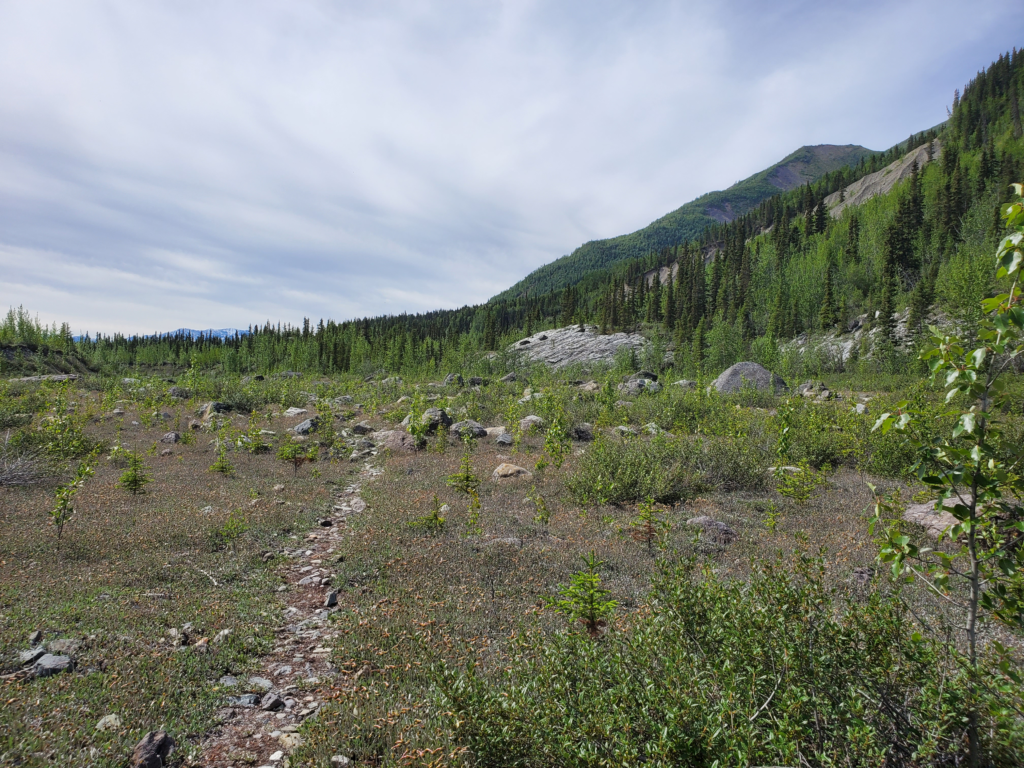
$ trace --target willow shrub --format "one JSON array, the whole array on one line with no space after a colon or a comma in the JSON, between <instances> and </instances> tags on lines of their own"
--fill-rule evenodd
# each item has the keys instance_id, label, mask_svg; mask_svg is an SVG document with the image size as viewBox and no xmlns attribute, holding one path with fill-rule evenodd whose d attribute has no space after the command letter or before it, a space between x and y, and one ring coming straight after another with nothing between
<instances>
[{"instance_id":1,"label":"willow shrub","mask_svg":"<svg viewBox=\"0 0 1024 768\"><path fill-rule=\"evenodd\" d=\"M967 689L965 674L942 645L917 635L898 597L875 592L854 600L825 585L822 560L802 557L795 562L757 565L749 582L730 581L691 566L678 566L656 581L649 609L634 616L632 625L595 641L575 627L546 638L535 634L515 647L510 663L494 673L447 669L439 675L440 707L451 715L455 734L479 766L712 766L801 765L809 766L954 765L963 761ZM991 764L1022 764L1020 718L1003 701L984 701L986 748Z\"/></svg>"}]
</instances>

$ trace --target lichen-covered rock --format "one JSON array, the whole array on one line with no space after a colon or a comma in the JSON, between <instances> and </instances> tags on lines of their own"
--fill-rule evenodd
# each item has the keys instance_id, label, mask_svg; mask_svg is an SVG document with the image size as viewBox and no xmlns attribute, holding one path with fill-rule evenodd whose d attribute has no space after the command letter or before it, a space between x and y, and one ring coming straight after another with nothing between
<instances>
[{"instance_id":1,"label":"lichen-covered rock","mask_svg":"<svg viewBox=\"0 0 1024 768\"><path fill-rule=\"evenodd\" d=\"M464 420L452 425L450 431L460 436L464 436L468 435L474 438L482 438L488 436L488 430L478 423L472 420Z\"/></svg>"},{"instance_id":2,"label":"lichen-covered rock","mask_svg":"<svg viewBox=\"0 0 1024 768\"><path fill-rule=\"evenodd\" d=\"M534 430L540 430L545 426L545 422L543 418L535 415L528 415L520 421L520 429L525 434L529 433Z\"/></svg>"},{"instance_id":3,"label":"lichen-covered rock","mask_svg":"<svg viewBox=\"0 0 1024 768\"><path fill-rule=\"evenodd\" d=\"M492 478L496 480L515 478L531 479L534 475L526 469L510 463L502 463L496 468L492 474Z\"/></svg>"},{"instance_id":4,"label":"lichen-covered rock","mask_svg":"<svg viewBox=\"0 0 1024 768\"><path fill-rule=\"evenodd\" d=\"M509 350L522 354L532 362L542 362L556 369L577 363L611 362L620 348L629 348L639 352L645 347L645 338L639 334L618 333L601 335L596 325L573 325L562 328L541 332L512 344Z\"/></svg>"},{"instance_id":5,"label":"lichen-covered rock","mask_svg":"<svg viewBox=\"0 0 1024 768\"><path fill-rule=\"evenodd\" d=\"M738 392L745 388L752 388L758 391L770 391L778 393L787 389L785 381L762 366L753 362L743 362L735 364L722 373L713 383L714 388L720 393L733 393Z\"/></svg>"}]
</instances>

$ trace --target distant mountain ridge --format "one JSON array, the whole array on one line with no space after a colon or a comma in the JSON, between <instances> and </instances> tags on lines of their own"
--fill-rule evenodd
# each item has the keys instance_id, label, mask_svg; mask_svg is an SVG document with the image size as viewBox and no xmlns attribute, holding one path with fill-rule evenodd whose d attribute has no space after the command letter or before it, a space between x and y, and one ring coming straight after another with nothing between
<instances>
[{"instance_id":1,"label":"distant mountain ridge","mask_svg":"<svg viewBox=\"0 0 1024 768\"><path fill-rule=\"evenodd\" d=\"M803 146L779 162L724 190L707 193L686 204L631 234L585 243L570 254L541 267L510 288L495 296L492 300L512 299L525 295L535 296L572 285L588 272L605 268L619 261L637 257L696 238L709 226L729 222L754 208L769 197L818 179L825 174L843 167L852 166L877 153L859 145L830 145Z\"/></svg>"}]
</instances>

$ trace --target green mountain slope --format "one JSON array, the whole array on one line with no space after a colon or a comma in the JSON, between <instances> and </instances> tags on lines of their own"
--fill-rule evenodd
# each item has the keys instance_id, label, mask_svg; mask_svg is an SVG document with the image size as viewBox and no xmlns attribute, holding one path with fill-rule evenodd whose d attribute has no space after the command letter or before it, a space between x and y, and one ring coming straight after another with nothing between
<instances>
[{"instance_id":1,"label":"green mountain slope","mask_svg":"<svg viewBox=\"0 0 1024 768\"><path fill-rule=\"evenodd\" d=\"M875 153L861 146L818 145L801 147L778 163L724 190L708 193L656 220L646 227L630 234L586 243L570 254L540 268L491 300L513 299L525 295L535 296L575 284L588 272L605 268L617 262L637 257L696 238L710 225L728 222L751 210L767 198L817 179L831 171L855 165Z\"/></svg>"}]
</instances>

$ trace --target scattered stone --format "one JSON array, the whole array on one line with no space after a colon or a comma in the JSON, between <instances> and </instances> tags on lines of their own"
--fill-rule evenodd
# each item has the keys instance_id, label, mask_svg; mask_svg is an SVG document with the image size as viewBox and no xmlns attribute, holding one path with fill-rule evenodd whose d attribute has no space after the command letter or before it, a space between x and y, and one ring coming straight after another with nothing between
<instances>
[{"instance_id":1,"label":"scattered stone","mask_svg":"<svg viewBox=\"0 0 1024 768\"><path fill-rule=\"evenodd\" d=\"M331 757L330 762L332 766L337 766L337 768L348 768L352 765L352 761L347 757L339 754Z\"/></svg>"},{"instance_id":2,"label":"scattered stone","mask_svg":"<svg viewBox=\"0 0 1024 768\"><path fill-rule=\"evenodd\" d=\"M579 442L590 442L594 440L593 425L589 423L581 423L570 428L569 433L572 440Z\"/></svg>"},{"instance_id":3,"label":"scattered stone","mask_svg":"<svg viewBox=\"0 0 1024 768\"><path fill-rule=\"evenodd\" d=\"M482 438L488 436L488 430L476 421L470 420L464 420L452 425L450 431L460 436L464 436L468 435L474 438Z\"/></svg>"},{"instance_id":4,"label":"scattered stone","mask_svg":"<svg viewBox=\"0 0 1024 768\"><path fill-rule=\"evenodd\" d=\"M414 436L401 430L394 430L381 445L381 448L395 452L399 452L404 451L409 452L416 451L419 447Z\"/></svg>"},{"instance_id":5,"label":"scattered stone","mask_svg":"<svg viewBox=\"0 0 1024 768\"><path fill-rule=\"evenodd\" d=\"M46 650L41 647L37 647L19 653L19 660L22 665L28 665L33 664L46 654Z\"/></svg>"},{"instance_id":6,"label":"scattered stone","mask_svg":"<svg viewBox=\"0 0 1024 768\"><path fill-rule=\"evenodd\" d=\"M731 544L737 537L736 532L724 523L707 516L697 516L686 521L688 525L700 528L710 539L719 544Z\"/></svg>"},{"instance_id":7,"label":"scattered stone","mask_svg":"<svg viewBox=\"0 0 1024 768\"><path fill-rule=\"evenodd\" d=\"M423 414L421 418L421 423L427 426L427 430L430 434L436 432L438 428L442 427L446 429L452 425L453 421L445 410L437 408L429 408Z\"/></svg>"},{"instance_id":8,"label":"scattered stone","mask_svg":"<svg viewBox=\"0 0 1024 768\"><path fill-rule=\"evenodd\" d=\"M172 386L168 393L170 397L178 399L186 399L191 396L190 390L179 386Z\"/></svg>"},{"instance_id":9,"label":"scattered stone","mask_svg":"<svg viewBox=\"0 0 1024 768\"><path fill-rule=\"evenodd\" d=\"M239 682L237 678L231 675L224 675L218 680L218 684L222 687L236 687Z\"/></svg>"},{"instance_id":10,"label":"scattered stone","mask_svg":"<svg viewBox=\"0 0 1024 768\"><path fill-rule=\"evenodd\" d=\"M148 732L134 749L130 761L131 768L165 768L169 763L169 759L175 746L175 740L164 731Z\"/></svg>"},{"instance_id":11,"label":"scattered stone","mask_svg":"<svg viewBox=\"0 0 1024 768\"><path fill-rule=\"evenodd\" d=\"M545 421L541 417L534 415L528 415L520 421L520 429L525 435L535 429L542 429L545 425Z\"/></svg>"},{"instance_id":12,"label":"scattered stone","mask_svg":"<svg viewBox=\"0 0 1024 768\"><path fill-rule=\"evenodd\" d=\"M464 385L463 377L457 373L451 373L446 376L444 383L445 386L451 386L456 385L460 387Z\"/></svg>"},{"instance_id":13,"label":"scattered stone","mask_svg":"<svg viewBox=\"0 0 1024 768\"><path fill-rule=\"evenodd\" d=\"M662 388L661 384L654 380L646 378L636 378L627 381L618 385L617 390L629 396L637 396L643 393L658 393Z\"/></svg>"},{"instance_id":14,"label":"scattered stone","mask_svg":"<svg viewBox=\"0 0 1024 768\"><path fill-rule=\"evenodd\" d=\"M673 386L679 387L685 390L693 390L696 386L696 382L689 380L683 379L677 381L673 383Z\"/></svg>"},{"instance_id":15,"label":"scattered stone","mask_svg":"<svg viewBox=\"0 0 1024 768\"><path fill-rule=\"evenodd\" d=\"M492 474L492 478L496 480L519 477L526 479L531 479L533 474L524 468L508 463L502 463L496 468Z\"/></svg>"},{"instance_id":16,"label":"scattered stone","mask_svg":"<svg viewBox=\"0 0 1024 768\"><path fill-rule=\"evenodd\" d=\"M268 691L273 687L273 683L269 680L265 678L256 676L252 676L248 678L248 683L252 686Z\"/></svg>"},{"instance_id":17,"label":"scattered stone","mask_svg":"<svg viewBox=\"0 0 1024 768\"><path fill-rule=\"evenodd\" d=\"M77 652L81 646L81 641L76 639L67 638L63 638L51 641L48 645L48 649L51 653L60 654L73 654Z\"/></svg>"},{"instance_id":18,"label":"scattered stone","mask_svg":"<svg viewBox=\"0 0 1024 768\"><path fill-rule=\"evenodd\" d=\"M124 409L119 408L115 408L111 413L112 416L124 416L126 412L125 411Z\"/></svg>"},{"instance_id":19,"label":"scattered stone","mask_svg":"<svg viewBox=\"0 0 1024 768\"><path fill-rule=\"evenodd\" d=\"M510 446L514 444L514 439L512 435L506 431L500 434L495 441L495 444L503 446Z\"/></svg>"},{"instance_id":20,"label":"scattered stone","mask_svg":"<svg viewBox=\"0 0 1024 768\"><path fill-rule=\"evenodd\" d=\"M278 750L271 754L269 758L271 762L278 762L282 760L284 756L284 751Z\"/></svg>"},{"instance_id":21,"label":"scattered stone","mask_svg":"<svg viewBox=\"0 0 1024 768\"><path fill-rule=\"evenodd\" d=\"M161 437L160 442L165 443L175 443L179 442L180 438L180 434L176 432L172 431L165 434Z\"/></svg>"},{"instance_id":22,"label":"scattered stone","mask_svg":"<svg viewBox=\"0 0 1024 768\"><path fill-rule=\"evenodd\" d=\"M285 410L283 416L291 418L307 414L307 409L303 408L294 407L290 407Z\"/></svg>"},{"instance_id":23,"label":"scattered stone","mask_svg":"<svg viewBox=\"0 0 1024 768\"><path fill-rule=\"evenodd\" d=\"M108 714L101 718L97 723L95 727L97 731L115 730L121 727L122 723L121 718L115 714Z\"/></svg>"},{"instance_id":24,"label":"scattered stone","mask_svg":"<svg viewBox=\"0 0 1024 768\"><path fill-rule=\"evenodd\" d=\"M315 431L319 428L321 419L318 417L314 417L303 421L291 428L291 431L295 433L298 436L306 436L311 432Z\"/></svg>"},{"instance_id":25,"label":"scattered stone","mask_svg":"<svg viewBox=\"0 0 1024 768\"><path fill-rule=\"evenodd\" d=\"M638 432L636 428L629 425L620 425L611 430L616 434L622 437L629 436L634 436L638 434Z\"/></svg>"},{"instance_id":26,"label":"scattered stone","mask_svg":"<svg viewBox=\"0 0 1024 768\"><path fill-rule=\"evenodd\" d=\"M403 381L401 377L395 376L384 378L380 383L381 386L396 386L402 384Z\"/></svg>"},{"instance_id":27,"label":"scattered stone","mask_svg":"<svg viewBox=\"0 0 1024 768\"><path fill-rule=\"evenodd\" d=\"M364 420L352 427L352 432L357 435L364 435L372 433L376 430L374 427Z\"/></svg>"},{"instance_id":28,"label":"scattered stone","mask_svg":"<svg viewBox=\"0 0 1024 768\"><path fill-rule=\"evenodd\" d=\"M265 711L272 712L284 708L285 704L284 700L275 693L269 692L263 698L260 703L260 708Z\"/></svg>"},{"instance_id":29,"label":"scattered stone","mask_svg":"<svg viewBox=\"0 0 1024 768\"><path fill-rule=\"evenodd\" d=\"M215 401L205 404L200 411L200 417L204 419L208 419L217 414L223 413L229 411L229 406L225 403Z\"/></svg>"},{"instance_id":30,"label":"scattered stone","mask_svg":"<svg viewBox=\"0 0 1024 768\"><path fill-rule=\"evenodd\" d=\"M35 645L41 642L43 637L43 633L39 630L34 630L29 636L28 640L31 645Z\"/></svg>"},{"instance_id":31,"label":"scattered stone","mask_svg":"<svg viewBox=\"0 0 1024 768\"><path fill-rule=\"evenodd\" d=\"M285 490L285 486L282 484L278 484L274 485L272 490L275 492L281 492Z\"/></svg>"},{"instance_id":32,"label":"scattered stone","mask_svg":"<svg viewBox=\"0 0 1024 768\"><path fill-rule=\"evenodd\" d=\"M490 427L486 428L486 432L488 437L497 437L504 434L508 431L504 426L498 426L496 427Z\"/></svg>"},{"instance_id":33,"label":"scattered stone","mask_svg":"<svg viewBox=\"0 0 1024 768\"><path fill-rule=\"evenodd\" d=\"M875 569L871 567L859 567L854 569L851 580L860 585L866 585L870 583L874 577L875 573Z\"/></svg>"},{"instance_id":34,"label":"scattered stone","mask_svg":"<svg viewBox=\"0 0 1024 768\"><path fill-rule=\"evenodd\" d=\"M867 405L863 403L857 403L854 407L854 411L859 415L868 415L869 411Z\"/></svg>"},{"instance_id":35,"label":"scattered stone","mask_svg":"<svg viewBox=\"0 0 1024 768\"><path fill-rule=\"evenodd\" d=\"M279 738L279 743L285 750L292 750L297 748L303 744L303 738L298 733L283 733Z\"/></svg>"},{"instance_id":36,"label":"scattered stone","mask_svg":"<svg viewBox=\"0 0 1024 768\"><path fill-rule=\"evenodd\" d=\"M517 374L513 372L506 375L500 379L501 382L508 383L517 382Z\"/></svg>"},{"instance_id":37,"label":"scattered stone","mask_svg":"<svg viewBox=\"0 0 1024 768\"><path fill-rule=\"evenodd\" d=\"M226 698L229 705L250 708L256 707L260 701L259 695L251 693L237 696L230 696Z\"/></svg>"},{"instance_id":38,"label":"scattered stone","mask_svg":"<svg viewBox=\"0 0 1024 768\"><path fill-rule=\"evenodd\" d=\"M935 502L927 502L925 503L908 505L903 516L906 521L922 526L931 538L936 538L950 527L960 522L952 514L944 510L935 509ZM953 499L947 499L943 506L951 509L957 502Z\"/></svg>"},{"instance_id":39,"label":"scattered stone","mask_svg":"<svg viewBox=\"0 0 1024 768\"><path fill-rule=\"evenodd\" d=\"M322 527L333 527L333 520L329 518L324 518L319 521L319 525Z\"/></svg>"},{"instance_id":40,"label":"scattered stone","mask_svg":"<svg viewBox=\"0 0 1024 768\"><path fill-rule=\"evenodd\" d=\"M475 376L468 379L468 384L471 386L482 386L486 384L485 380L481 377Z\"/></svg>"},{"instance_id":41,"label":"scattered stone","mask_svg":"<svg viewBox=\"0 0 1024 768\"><path fill-rule=\"evenodd\" d=\"M212 643L218 644L223 643L232 633L232 629L225 629L218 632L213 639Z\"/></svg>"},{"instance_id":42,"label":"scattered stone","mask_svg":"<svg viewBox=\"0 0 1024 768\"><path fill-rule=\"evenodd\" d=\"M615 407L620 408L628 408L633 406L633 402L624 400L617 400L614 404Z\"/></svg>"},{"instance_id":43,"label":"scattered stone","mask_svg":"<svg viewBox=\"0 0 1024 768\"><path fill-rule=\"evenodd\" d=\"M713 383L714 388L720 393L735 393L740 391L744 388L751 388L757 391L770 391L777 393L787 390L787 385L782 378L772 373L762 366L753 362L739 362L725 370Z\"/></svg>"},{"instance_id":44,"label":"scattered stone","mask_svg":"<svg viewBox=\"0 0 1024 768\"><path fill-rule=\"evenodd\" d=\"M74 667L74 663L70 656L60 655L54 655L47 653L40 657L34 664L34 674L38 677L46 677L66 672L72 671Z\"/></svg>"},{"instance_id":45,"label":"scattered stone","mask_svg":"<svg viewBox=\"0 0 1024 768\"><path fill-rule=\"evenodd\" d=\"M326 596L324 603L324 607L331 608L337 606L338 602L338 590L331 590Z\"/></svg>"},{"instance_id":46,"label":"scattered stone","mask_svg":"<svg viewBox=\"0 0 1024 768\"><path fill-rule=\"evenodd\" d=\"M173 452L170 448L166 448L161 451L160 455L164 457L169 456L173 454Z\"/></svg>"},{"instance_id":47,"label":"scattered stone","mask_svg":"<svg viewBox=\"0 0 1024 768\"><path fill-rule=\"evenodd\" d=\"M190 430L200 430L203 426L201 422L197 420L193 419L190 420L188 425Z\"/></svg>"}]
</instances>

